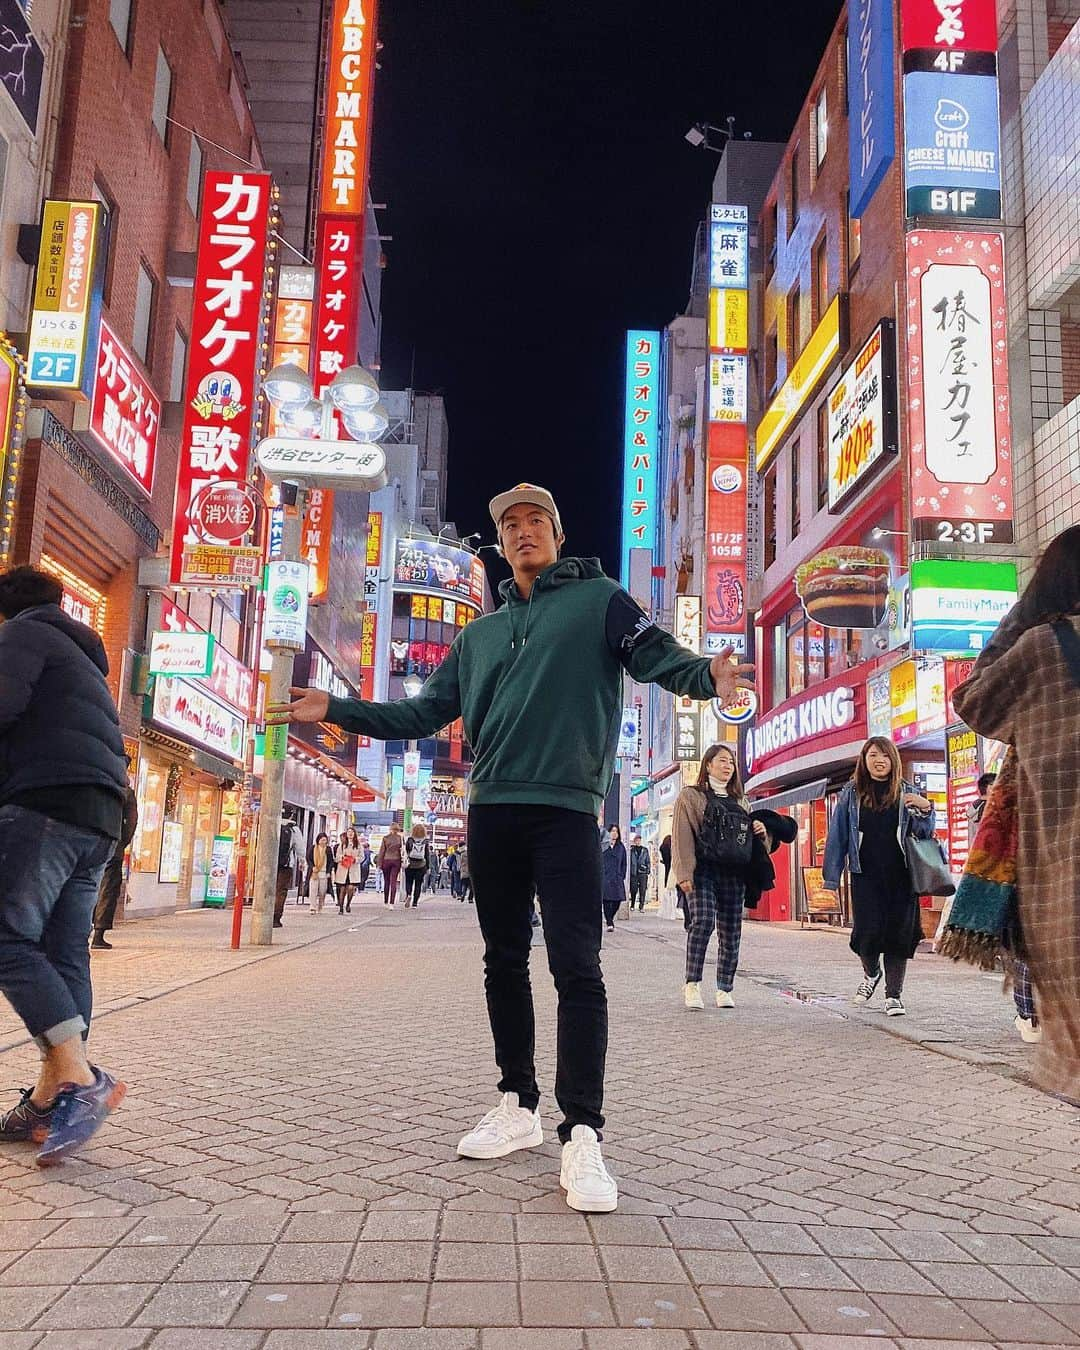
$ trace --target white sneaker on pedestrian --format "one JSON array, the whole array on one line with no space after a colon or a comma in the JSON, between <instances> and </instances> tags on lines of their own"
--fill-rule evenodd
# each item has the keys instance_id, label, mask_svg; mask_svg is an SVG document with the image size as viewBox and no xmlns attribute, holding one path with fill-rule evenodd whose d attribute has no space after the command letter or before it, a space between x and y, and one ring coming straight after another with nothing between
<instances>
[{"instance_id":1,"label":"white sneaker on pedestrian","mask_svg":"<svg viewBox=\"0 0 1080 1350\"><path fill-rule=\"evenodd\" d=\"M885 1012L888 1017L902 1016L906 1015L906 1010L902 1001L899 997L891 998L886 996L885 1003Z\"/></svg>"},{"instance_id":2,"label":"white sneaker on pedestrian","mask_svg":"<svg viewBox=\"0 0 1080 1350\"><path fill-rule=\"evenodd\" d=\"M1014 1024L1022 1039L1025 1043L1034 1044L1041 1042L1042 1036L1042 1027L1036 1023L1034 1019L1027 1019L1018 1014L1014 1020Z\"/></svg>"},{"instance_id":3,"label":"white sneaker on pedestrian","mask_svg":"<svg viewBox=\"0 0 1080 1350\"><path fill-rule=\"evenodd\" d=\"M684 1001L686 1008L704 1010L704 1004L699 983L691 982L686 982L684 989Z\"/></svg>"},{"instance_id":4,"label":"white sneaker on pedestrian","mask_svg":"<svg viewBox=\"0 0 1080 1350\"><path fill-rule=\"evenodd\" d=\"M607 1170L603 1160L599 1141L594 1130L584 1125L573 1126L571 1140L562 1146L560 1185L565 1192L568 1205L576 1211L605 1213L616 1210L618 1199L617 1184Z\"/></svg>"},{"instance_id":5,"label":"white sneaker on pedestrian","mask_svg":"<svg viewBox=\"0 0 1080 1350\"><path fill-rule=\"evenodd\" d=\"M544 1142L539 1112L520 1107L517 1093L504 1093L499 1105L483 1117L476 1127L460 1140L457 1149L460 1156L478 1159L493 1159L502 1157L520 1149L535 1147Z\"/></svg>"},{"instance_id":6,"label":"white sneaker on pedestrian","mask_svg":"<svg viewBox=\"0 0 1080 1350\"><path fill-rule=\"evenodd\" d=\"M869 1002L881 981L884 972L880 969L875 977L865 976L859 985L853 998L855 1004L862 1005Z\"/></svg>"},{"instance_id":7,"label":"white sneaker on pedestrian","mask_svg":"<svg viewBox=\"0 0 1080 1350\"><path fill-rule=\"evenodd\" d=\"M732 992L721 990L716 990L716 1007L723 1009L734 1009L735 1003Z\"/></svg>"}]
</instances>

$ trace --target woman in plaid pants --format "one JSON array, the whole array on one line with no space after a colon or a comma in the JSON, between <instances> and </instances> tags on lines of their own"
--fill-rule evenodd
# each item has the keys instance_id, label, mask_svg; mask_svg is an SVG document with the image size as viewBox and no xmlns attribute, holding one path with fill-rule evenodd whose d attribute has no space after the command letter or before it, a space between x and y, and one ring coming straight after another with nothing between
<instances>
[{"instance_id":1,"label":"woman in plaid pants","mask_svg":"<svg viewBox=\"0 0 1080 1350\"><path fill-rule=\"evenodd\" d=\"M738 961L745 894L745 881L742 869L709 862L698 857L698 837L710 793L719 798L725 810L750 816L750 807L741 783L732 750L726 744L711 746L704 756L697 784L683 790L676 803L672 839L673 865L677 886L685 894L689 915L684 1000L687 1008L704 1008L700 987L708 946L715 929L718 943L716 1005L726 1009L734 1007L733 988ZM753 832L764 839L766 826L757 820L752 825Z\"/></svg>"}]
</instances>

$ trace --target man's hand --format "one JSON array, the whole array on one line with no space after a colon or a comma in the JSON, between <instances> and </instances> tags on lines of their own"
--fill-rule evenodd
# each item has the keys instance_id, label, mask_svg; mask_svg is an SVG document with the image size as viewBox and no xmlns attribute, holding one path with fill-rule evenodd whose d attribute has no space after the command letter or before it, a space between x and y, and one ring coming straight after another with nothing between
<instances>
[{"instance_id":1,"label":"man's hand","mask_svg":"<svg viewBox=\"0 0 1080 1350\"><path fill-rule=\"evenodd\" d=\"M717 697L725 708L735 701L741 689L751 687L755 669L754 664L736 664L733 659L734 648L727 646L711 659L710 671Z\"/></svg>"},{"instance_id":2,"label":"man's hand","mask_svg":"<svg viewBox=\"0 0 1080 1350\"><path fill-rule=\"evenodd\" d=\"M305 723L314 723L322 721L327 717L330 697L327 692L313 688L290 687L290 693L294 699L292 703L271 705L267 707L266 721L268 725L296 722Z\"/></svg>"}]
</instances>

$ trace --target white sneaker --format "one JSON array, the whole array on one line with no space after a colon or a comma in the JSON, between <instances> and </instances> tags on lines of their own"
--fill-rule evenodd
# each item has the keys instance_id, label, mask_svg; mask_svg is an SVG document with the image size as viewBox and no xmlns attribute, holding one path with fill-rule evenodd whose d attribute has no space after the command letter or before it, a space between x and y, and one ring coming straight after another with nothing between
<instances>
[{"instance_id":1,"label":"white sneaker","mask_svg":"<svg viewBox=\"0 0 1080 1350\"><path fill-rule=\"evenodd\" d=\"M735 1003L733 995L730 991L716 990L716 1007L724 1009L731 1009L735 1007Z\"/></svg>"},{"instance_id":2,"label":"white sneaker","mask_svg":"<svg viewBox=\"0 0 1080 1350\"><path fill-rule=\"evenodd\" d=\"M886 997L885 1004L885 1010L886 1016L893 1017L906 1015L906 1010L902 1001L899 997Z\"/></svg>"},{"instance_id":3,"label":"white sneaker","mask_svg":"<svg viewBox=\"0 0 1080 1350\"><path fill-rule=\"evenodd\" d=\"M457 1150L460 1156L478 1159L500 1158L520 1149L535 1147L544 1142L539 1112L519 1107L517 1093L505 1093L498 1106L484 1116L474 1129L460 1140Z\"/></svg>"},{"instance_id":4,"label":"white sneaker","mask_svg":"<svg viewBox=\"0 0 1080 1350\"><path fill-rule=\"evenodd\" d=\"M565 1192L568 1205L574 1210L586 1212L610 1212L616 1209L618 1201L617 1184L605 1167L596 1133L588 1126L578 1125L573 1127L570 1141L562 1146L560 1185Z\"/></svg>"},{"instance_id":5,"label":"white sneaker","mask_svg":"<svg viewBox=\"0 0 1080 1350\"><path fill-rule=\"evenodd\" d=\"M686 1008L691 1009L704 1009L704 1004L699 983L691 982L686 982L684 989L684 1000Z\"/></svg>"},{"instance_id":6,"label":"white sneaker","mask_svg":"<svg viewBox=\"0 0 1080 1350\"><path fill-rule=\"evenodd\" d=\"M1014 1024L1022 1039L1026 1043L1034 1044L1042 1041L1042 1027L1033 1021L1035 1019L1026 1019L1018 1014L1014 1020Z\"/></svg>"}]
</instances>

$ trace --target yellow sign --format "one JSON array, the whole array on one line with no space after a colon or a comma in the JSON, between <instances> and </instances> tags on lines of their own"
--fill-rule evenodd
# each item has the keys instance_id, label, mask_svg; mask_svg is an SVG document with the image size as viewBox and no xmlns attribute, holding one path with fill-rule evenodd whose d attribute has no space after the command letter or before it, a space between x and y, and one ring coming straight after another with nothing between
<instances>
[{"instance_id":1,"label":"yellow sign","mask_svg":"<svg viewBox=\"0 0 1080 1350\"><path fill-rule=\"evenodd\" d=\"M900 732L905 727L914 725L918 719L917 676L915 662L907 661L893 668L890 673L890 688L892 711L892 721L894 733Z\"/></svg>"},{"instance_id":2,"label":"yellow sign","mask_svg":"<svg viewBox=\"0 0 1080 1350\"><path fill-rule=\"evenodd\" d=\"M793 366L784 384L758 424L756 432L756 467L759 473L766 467L776 446L797 416L834 359L839 356L841 349L841 308L839 294L833 301Z\"/></svg>"},{"instance_id":3,"label":"yellow sign","mask_svg":"<svg viewBox=\"0 0 1080 1350\"><path fill-rule=\"evenodd\" d=\"M97 273L103 207L97 202L45 200L43 211L33 309L30 321L27 362L27 383L32 387L56 392L80 390L83 385L92 319L96 323Z\"/></svg>"},{"instance_id":4,"label":"yellow sign","mask_svg":"<svg viewBox=\"0 0 1080 1350\"><path fill-rule=\"evenodd\" d=\"M748 293L744 290L712 289L709 294L710 302L709 329L710 348L746 351L748 344Z\"/></svg>"},{"instance_id":5,"label":"yellow sign","mask_svg":"<svg viewBox=\"0 0 1080 1350\"><path fill-rule=\"evenodd\" d=\"M802 873L808 914L832 914L840 912L837 894L825 888L822 868L802 867Z\"/></svg>"}]
</instances>

